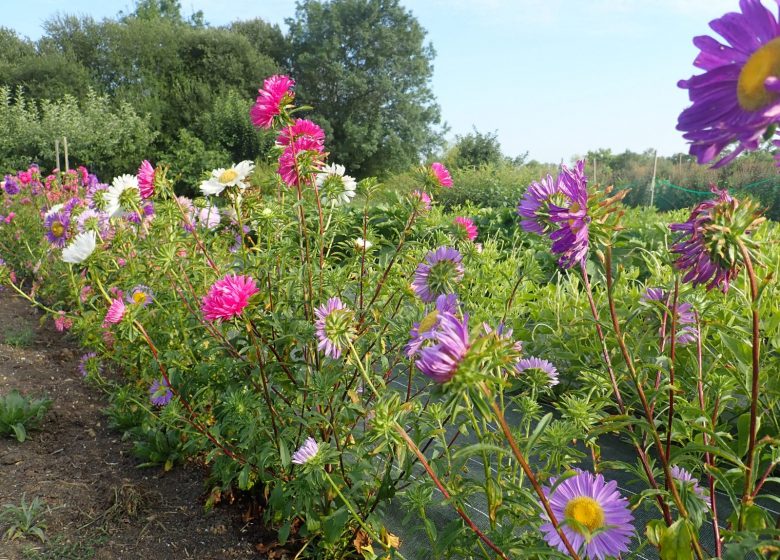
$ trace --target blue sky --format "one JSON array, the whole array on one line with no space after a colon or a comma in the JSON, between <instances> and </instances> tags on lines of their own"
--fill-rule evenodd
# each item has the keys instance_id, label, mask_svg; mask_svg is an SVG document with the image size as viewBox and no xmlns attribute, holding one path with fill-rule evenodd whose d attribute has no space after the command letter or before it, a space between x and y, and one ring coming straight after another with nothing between
<instances>
[{"instance_id":1,"label":"blue sky","mask_svg":"<svg viewBox=\"0 0 780 560\"><path fill-rule=\"evenodd\" d=\"M428 39L435 49L433 88L450 129L449 137L470 132L473 125L481 132L497 132L504 152L511 157L529 150L531 159L554 162L567 160L590 149L609 148L615 151L657 149L662 156L688 150L675 126L678 113L687 105L686 93L676 87L676 81L694 74L692 62L697 52L691 41L694 35L709 33L708 22L724 13L738 10L738 0L401 0L428 31ZM132 9L133 1L87 0L2 0L2 24L34 39L43 34L42 22L55 13L87 14L99 19ZM209 24L220 25L238 19L258 17L284 26L284 19L294 15L295 0L181 0L185 14L202 9Z\"/></svg>"}]
</instances>

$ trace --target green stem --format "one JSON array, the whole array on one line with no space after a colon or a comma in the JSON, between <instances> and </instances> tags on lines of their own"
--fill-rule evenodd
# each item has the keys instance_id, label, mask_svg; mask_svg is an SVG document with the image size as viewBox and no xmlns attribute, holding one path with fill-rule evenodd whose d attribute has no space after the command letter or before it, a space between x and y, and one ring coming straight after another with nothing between
<instances>
[{"instance_id":1,"label":"green stem","mask_svg":"<svg viewBox=\"0 0 780 560\"><path fill-rule=\"evenodd\" d=\"M364 366L360 357L351 340L349 342L349 347L364 380L367 384L373 393L376 398L379 399L380 395L370 378L368 373Z\"/></svg>"}]
</instances>

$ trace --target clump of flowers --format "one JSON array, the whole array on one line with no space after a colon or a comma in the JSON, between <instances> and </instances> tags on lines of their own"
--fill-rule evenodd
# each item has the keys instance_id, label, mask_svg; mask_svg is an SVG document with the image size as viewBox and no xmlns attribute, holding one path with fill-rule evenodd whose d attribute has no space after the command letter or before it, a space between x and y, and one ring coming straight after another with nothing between
<instances>
[{"instance_id":1,"label":"clump of flowers","mask_svg":"<svg viewBox=\"0 0 780 560\"><path fill-rule=\"evenodd\" d=\"M173 394L170 387L165 379L155 379L149 388L150 400L153 405L161 407L167 405L173 397Z\"/></svg>"},{"instance_id":2,"label":"clump of flowers","mask_svg":"<svg viewBox=\"0 0 780 560\"><path fill-rule=\"evenodd\" d=\"M255 105L250 109L250 116L253 123L256 127L269 129L273 126L274 120L294 99L294 93L292 90L295 84L294 80L284 75L275 75L265 79L263 89L259 90Z\"/></svg>"},{"instance_id":3,"label":"clump of flowers","mask_svg":"<svg viewBox=\"0 0 780 560\"><path fill-rule=\"evenodd\" d=\"M355 335L352 311L337 297L333 297L315 311L316 320L315 325L316 336L318 340L318 347L325 355L337 360L343 351L348 348Z\"/></svg>"},{"instance_id":4,"label":"clump of flowers","mask_svg":"<svg viewBox=\"0 0 780 560\"><path fill-rule=\"evenodd\" d=\"M680 114L677 127L691 144L690 153L696 156L698 163L707 163L718 157L730 144L736 143L734 149L715 163L716 167L727 164L743 151L757 149L762 139L780 120L780 25L777 17L758 0L743 0L740 4L742 12L730 12L710 23L710 27L725 39L726 45L709 36L694 37L694 44L701 50L693 64L705 72L679 82L679 87L688 90L692 105Z\"/></svg>"},{"instance_id":5,"label":"clump of flowers","mask_svg":"<svg viewBox=\"0 0 780 560\"><path fill-rule=\"evenodd\" d=\"M73 325L73 318L67 317L64 311L59 311L57 315L54 319L55 327L57 331L62 332L69 330Z\"/></svg>"},{"instance_id":6,"label":"clump of flowers","mask_svg":"<svg viewBox=\"0 0 780 560\"><path fill-rule=\"evenodd\" d=\"M246 188L246 183L255 166L252 161L246 160L227 168L220 168L212 170L209 179L201 183L200 189L204 196L218 195L222 193L226 188L236 186L242 190Z\"/></svg>"},{"instance_id":7,"label":"clump of flowers","mask_svg":"<svg viewBox=\"0 0 780 560\"><path fill-rule=\"evenodd\" d=\"M423 262L418 265L411 287L424 302L433 302L438 295L455 293L455 287L463 278L465 270L462 264L462 257L459 251L453 248L442 246L428 253Z\"/></svg>"},{"instance_id":8,"label":"clump of flowers","mask_svg":"<svg viewBox=\"0 0 780 560\"><path fill-rule=\"evenodd\" d=\"M319 452L319 446L315 439L309 436L304 442L299 449L294 452L291 457L291 462L298 465L302 465L312 460Z\"/></svg>"},{"instance_id":9,"label":"clump of flowers","mask_svg":"<svg viewBox=\"0 0 780 560\"><path fill-rule=\"evenodd\" d=\"M463 236L470 241L472 241L476 238L478 234L478 230L473 220L469 218L459 216L454 219L454 223L459 233Z\"/></svg>"},{"instance_id":10,"label":"clump of flowers","mask_svg":"<svg viewBox=\"0 0 780 560\"><path fill-rule=\"evenodd\" d=\"M686 222L671 224L670 229L679 234L671 251L678 256L673 265L679 270L686 271L683 280L694 285L706 284L708 289L720 288L724 293L728 291L731 281L738 275L741 264L741 245L751 245L748 235L765 219L761 216L756 204L749 201L740 201L731 196L726 190L720 190L713 186L712 190L716 197L701 203L694 208Z\"/></svg>"},{"instance_id":11,"label":"clump of flowers","mask_svg":"<svg viewBox=\"0 0 780 560\"><path fill-rule=\"evenodd\" d=\"M543 488L553 513L558 521L564 534L574 549L586 553L583 558L603 560L608 557L616 557L629 550L628 545L634 532L633 519L627 499L621 496L617 489L617 481L606 482L603 476L579 470L576 475L569 478L555 486L555 479L550 480L554 490ZM568 552L560 536L545 514L541 514L546 523L541 527L546 543L564 553Z\"/></svg>"},{"instance_id":12,"label":"clump of flowers","mask_svg":"<svg viewBox=\"0 0 780 560\"><path fill-rule=\"evenodd\" d=\"M250 276L229 274L213 284L207 294L203 297L201 307L204 317L207 321L228 320L241 315L248 304L251 297L259 292L254 279Z\"/></svg>"},{"instance_id":13,"label":"clump of flowers","mask_svg":"<svg viewBox=\"0 0 780 560\"><path fill-rule=\"evenodd\" d=\"M441 163L435 162L430 165L429 171L434 183L441 187L450 188L454 185L449 170Z\"/></svg>"},{"instance_id":14,"label":"clump of flowers","mask_svg":"<svg viewBox=\"0 0 780 560\"><path fill-rule=\"evenodd\" d=\"M357 183L355 179L349 175L345 175L345 166L337 164L326 164L316 176L315 185L321 194L323 203L336 207L348 204L356 193Z\"/></svg>"}]
</instances>

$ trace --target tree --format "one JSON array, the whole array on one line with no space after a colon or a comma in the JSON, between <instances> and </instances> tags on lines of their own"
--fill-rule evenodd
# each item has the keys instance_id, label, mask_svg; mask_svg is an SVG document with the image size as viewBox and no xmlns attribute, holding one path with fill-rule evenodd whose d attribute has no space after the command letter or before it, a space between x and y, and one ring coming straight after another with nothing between
<instances>
[{"instance_id":1,"label":"tree","mask_svg":"<svg viewBox=\"0 0 780 560\"><path fill-rule=\"evenodd\" d=\"M502 153L500 143L497 138L497 132L480 133L475 126L470 134L462 135L457 135L455 144L447 158L453 168L474 167L478 167L489 164L497 164L501 162L505 159Z\"/></svg>"},{"instance_id":2,"label":"tree","mask_svg":"<svg viewBox=\"0 0 780 560\"><path fill-rule=\"evenodd\" d=\"M302 0L298 5L295 19L289 19L290 71L297 83L296 92L297 102L315 106L313 117L325 130L331 159L347 165L350 171L360 176L375 175L403 168L420 160L421 154L428 153L441 142L441 133L433 128L440 120L440 111L430 87L434 49L424 42L426 33L411 13L400 6L398 0L333 0L329 2Z\"/></svg>"}]
</instances>

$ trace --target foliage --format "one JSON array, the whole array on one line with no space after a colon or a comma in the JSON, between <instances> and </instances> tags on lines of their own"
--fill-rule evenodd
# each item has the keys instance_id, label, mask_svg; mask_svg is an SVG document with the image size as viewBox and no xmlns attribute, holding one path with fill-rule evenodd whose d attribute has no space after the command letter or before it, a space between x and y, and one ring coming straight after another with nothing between
<instances>
[{"instance_id":1,"label":"foliage","mask_svg":"<svg viewBox=\"0 0 780 560\"><path fill-rule=\"evenodd\" d=\"M0 435L15 437L20 442L24 442L30 429L34 428L42 419L51 404L51 400L45 398L35 399L23 395L15 389L9 393L0 397Z\"/></svg>"},{"instance_id":2,"label":"foliage","mask_svg":"<svg viewBox=\"0 0 780 560\"><path fill-rule=\"evenodd\" d=\"M26 501L26 496L22 495L21 501L18 506L14 504L10 503L3 504L0 514L0 526L5 526L6 528L3 534L3 540L13 540L30 536L35 536L42 542L46 542L46 537L44 532L46 528L45 522L41 519L45 506L44 502L41 498L36 497L28 503Z\"/></svg>"},{"instance_id":3,"label":"foliage","mask_svg":"<svg viewBox=\"0 0 780 560\"><path fill-rule=\"evenodd\" d=\"M351 170L361 176L370 176L393 170L401 170L418 161L420 155L436 147L440 139L432 127L440 122L440 111L431 90L433 47L424 43L425 32L411 12L401 6L398 0L336 0L328 2L306 0L298 4L295 18L289 20L290 70L297 80L296 96L299 104L310 104L315 107L312 117L325 129L332 157L335 162L349 162Z\"/></svg>"},{"instance_id":4,"label":"foliage","mask_svg":"<svg viewBox=\"0 0 780 560\"><path fill-rule=\"evenodd\" d=\"M5 344L12 346L23 348L27 348L33 345L35 341L35 331L28 325L21 325L19 326L9 327L7 331L3 334Z\"/></svg>"},{"instance_id":5,"label":"foliage","mask_svg":"<svg viewBox=\"0 0 780 560\"><path fill-rule=\"evenodd\" d=\"M467 167L479 167L483 165L497 165L503 162L504 158L496 132L480 133L475 127L472 133L464 135L457 135L454 145L444 154L443 160L449 168L456 169Z\"/></svg>"}]
</instances>

